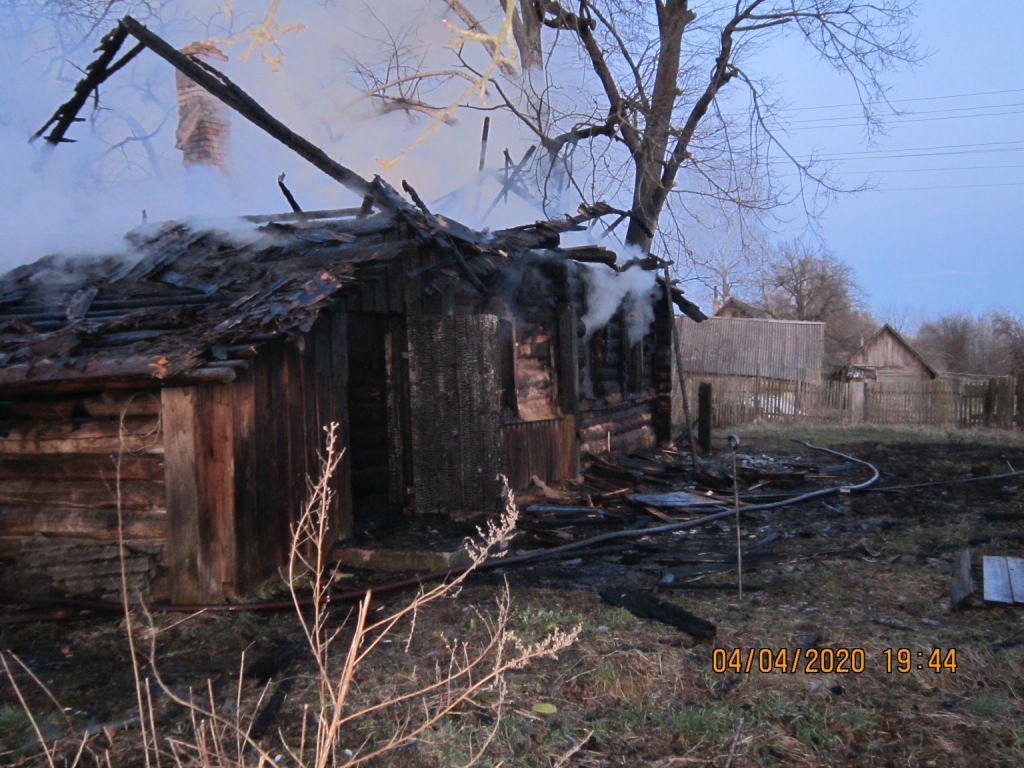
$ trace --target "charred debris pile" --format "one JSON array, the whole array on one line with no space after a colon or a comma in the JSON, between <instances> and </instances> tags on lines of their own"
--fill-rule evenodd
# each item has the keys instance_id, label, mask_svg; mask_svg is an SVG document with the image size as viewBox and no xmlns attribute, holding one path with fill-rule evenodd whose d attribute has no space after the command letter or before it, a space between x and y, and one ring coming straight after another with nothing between
<instances>
[{"instance_id":1,"label":"charred debris pile","mask_svg":"<svg viewBox=\"0 0 1024 768\"><path fill-rule=\"evenodd\" d=\"M724 452L693 461L687 452L666 447L614 457L593 457L577 482L551 487L537 479L529 491L518 496L518 533L505 555L486 562L479 570L512 572L517 566L529 564L531 572L522 579L534 584L538 580L556 588L597 589L604 599L640 616L669 623L700 639L713 636L715 626L655 596L654 592L681 590L734 590L738 587L735 524L738 509L741 531L743 569L755 572L761 568L824 556L863 556L862 546L851 550L787 545L786 540L812 539L824 511L826 518L846 515L849 494L868 490L880 477L874 466L855 457L803 443L808 451L786 456ZM420 539L407 545L444 546L466 531L446 518L425 518L417 528ZM379 593L406 585L404 581L373 588ZM744 588L759 592L765 585L753 581ZM796 515L793 509L806 502L804 515ZM446 574L417 575L413 582ZM376 536L389 539L390 533L381 530Z\"/></svg>"}]
</instances>

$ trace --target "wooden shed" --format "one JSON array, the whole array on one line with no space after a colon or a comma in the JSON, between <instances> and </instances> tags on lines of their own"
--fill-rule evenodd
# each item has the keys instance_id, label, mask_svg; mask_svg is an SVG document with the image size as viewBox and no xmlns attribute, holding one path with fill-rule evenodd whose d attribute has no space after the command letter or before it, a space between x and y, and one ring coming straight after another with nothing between
<instances>
[{"instance_id":1,"label":"wooden shed","mask_svg":"<svg viewBox=\"0 0 1024 768\"><path fill-rule=\"evenodd\" d=\"M913 347L910 343L889 324L885 324L835 372L834 378L843 381L915 382L935 380L940 376Z\"/></svg>"},{"instance_id":2,"label":"wooden shed","mask_svg":"<svg viewBox=\"0 0 1024 768\"><path fill-rule=\"evenodd\" d=\"M678 317L676 321L685 371L699 377L713 376L774 379L785 381L821 381L824 352L824 323L753 318L736 315L722 316L716 314L700 325L685 317Z\"/></svg>"},{"instance_id":3,"label":"wooden shed","mask_svg":"<svg viewBox=\"0 0 1024 768\"><path fill-rule=\"evenodd\" d=\"M750 306L731 299L715 315L698 325L686 317L676 317L678 346L690 398L695 401L699 385L710 384L712 388L714 419L726 423L753 418L760 418L769 412L794 417L801 409L801 393L821 381L824 352L824 323L747 317L746 308ZM674 398L672 423L680 427L686 422L681 398Z\"/></svg>"},{"instance_id":4,"label":"wooden shed","mask_svg":"<svg viewBox=\"0 0 1024 768\"><path fill-rule=\"evenodd\" d=\"M108 596L115 592L119 509L134 593L181 603L215 602L252 588L283 564L293 523L315 473L325 425L337 421L345 457L335 485L334 533L341 539L412 513L494 512L503 505L499 472L520 489L535 475L548 482L574 477L586 451L626 451L669 438L671 296L695 310L651 274L646 301L653 322L631 336L626 318L636 307L621 306L603 327L587 329L581 321L595 297L595 270L615 281L615 268L578 260L614 261L614 254L600 248L562 249L559 233L579 226L582 216L484 235L393 201L388 209L371 215L355 210L267 217L221 226L169 223L130 232L125 253L87 258L46 257L0 278L0 588Z\"/></svg>"}]
</instances>

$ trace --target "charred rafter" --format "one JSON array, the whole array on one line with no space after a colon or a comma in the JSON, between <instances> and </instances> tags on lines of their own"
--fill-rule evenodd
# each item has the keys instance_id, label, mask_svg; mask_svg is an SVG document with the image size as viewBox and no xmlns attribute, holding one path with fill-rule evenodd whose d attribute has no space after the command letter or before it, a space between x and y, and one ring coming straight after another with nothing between
<instances>
[{"instance_id":1,"label":"charred rafter","mask_svg":"<svg viewBox=\"0 0 1024 768\"><path fill-rule=\"evenodd\" d=\"M101 55L86 68L86 76L76 85L74 97L59 108L52 118L33 137L38 138L52 125L57 126L45 139L52 144L71 141L64 136L72 124L80 120L78 114L92 92L145 46L217 98L345 187L362 196L371 192L370 182L330 158L327 154L278 120L221 72L214 67L182 53L130 16L126 16L119 22L118 26L104 37L100 47ZM129 34L141 43L116 64L110 64Z\"/></svg>"},{"instance_id":2,"label":"charred rafter","mask_svg":"<svg viewBox=\"0 0 1024 768\"><path fill-rule=\"evenodd\" d=\"M116 64L112 64L129 31L121 24L103 37L97 49L100 53L99 57L86 67L86 76L76 84L72 98L58 108L51 118L31 137L30 142L38 139L53 125L54 129L44 138L51 144L75 141L64 137L73 123L82 121L77 115L91 95L98 92L98 87L120 68L141 51L141 46L136 46Z\"/></svg>"}]
</instances>

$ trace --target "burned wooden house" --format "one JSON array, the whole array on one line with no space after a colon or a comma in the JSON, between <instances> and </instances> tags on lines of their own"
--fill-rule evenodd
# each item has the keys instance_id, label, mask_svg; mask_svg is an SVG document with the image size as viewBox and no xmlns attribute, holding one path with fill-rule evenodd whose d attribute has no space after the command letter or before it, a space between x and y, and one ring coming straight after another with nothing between
<instances>
[{"instance_id":1,"label":"burned wooden house","mask_svg":"<svg viewBox=\"0 0 1024 768\"><path fill-rule=\"evenodd\" d=\"M375 213L354 210L269 217L221 226L174 223L144 226L128 235L126 253L92 258L46 257L0 278L0 588L109 594L119 534L128 545L134 592L182 603L217 601L249 589L281 566L323 444L323 426L337 422L344 459L334 485L333 529L339 539L406 514L489 512L503 506L501 474L519 489L535 476L548 482L575 476L586 452L625 451L669 438L671 290L649 272L648 291L618 304L599 329L582 322L597 299L598 274L615 285L615 268L581 261L615 259L601 248L561 249L560 232L578 225L578 217L483 235L398 203ZM640 331L629 331L638 302L647 308Z\"/></svg>"}]
</instances>

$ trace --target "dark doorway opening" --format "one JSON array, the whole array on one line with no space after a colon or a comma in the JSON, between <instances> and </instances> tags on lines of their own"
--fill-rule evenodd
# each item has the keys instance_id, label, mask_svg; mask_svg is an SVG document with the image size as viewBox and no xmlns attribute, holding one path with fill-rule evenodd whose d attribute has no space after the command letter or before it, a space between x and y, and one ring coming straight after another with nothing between
<instances>
[{"instance_id":1,"label":"dark doorway opening","mask_svg":"<svg viewBox=\"0 0 1024 768\"><path fill-rule=\"evenodd\" d=\"M402 457L402 437L399 415L400 404L398 366L399 355L395 355L397 331L393 319L382 315L350 314L348 326L349 376L347 389L349 422L349 457L355 534L366 533L395 522L401 517L404 492Z\"/></svg>"}]
</instances>

